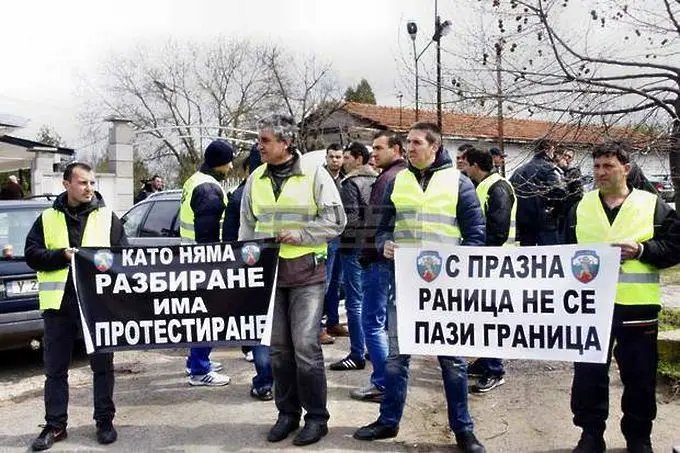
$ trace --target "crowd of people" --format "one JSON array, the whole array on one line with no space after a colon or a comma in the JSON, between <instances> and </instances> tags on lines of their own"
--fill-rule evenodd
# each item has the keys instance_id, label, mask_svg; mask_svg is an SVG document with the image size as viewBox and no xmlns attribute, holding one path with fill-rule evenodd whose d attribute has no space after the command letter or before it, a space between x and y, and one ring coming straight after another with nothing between
<instances>
[{"instance_id":1,"label":"crowd of people","mask_svg":"<svg viewBox=\"0 0 680 453\"><path fill-rule=\"evenodd\" d=\"M349 354L328 366L331 372L362 370L370 363L373 368L366 386L349 390L353 399L380 404L376 421L355 431L354 438L367 441L397 437L407 397L410 357L399 352L394 285L394 253L399 245L429 243L469 246L520 246L607 242L621 248L622 271L617 288L612 335L616 342L613 354L621 371L624 386L622 430L630 453L651 453L651 432L655 411L656 343L660 297L658 270L680 262L680 221L674 211L654 194L638 190L631 182L630 147L624 143L610 142L595 146L592 152L595 190L585 192L581 172L571 165L575 153L545 139L537 142L531 159L505 179L505 153L495 147L487 151L469 143L458 148L456 157L442 146L441 131L432 123L412 124L405 139L390 131L377 132L369 148L360 142L328 146L323 167L303 158L294 145L296 128L292 119L277 114L260 123L258 142L246 157L235 159L235 149L225 140L214 141L206 148L202 167L184 183L180 214L180 232L186 244L276 238L280 247L270 346L253 346L255 372L250 391L252 398L275 401L278 418L267 434L268 442L280 442L296 431L292 444L300 446L316 443L328 433L327 382L322 347L341 335L349 337ZM79 317L68 264L78 246L126 245L120 222L93 190L93 171L83 164L70 164L64 174L65 193L36 222L26 242L26 261L39 273L41 309L45 310L46 426L32 444L33 450L45 450L66 437L68 392L66 352L76 333ZM446 399L449 426L460 449L467 453L486 452L476 435L468 404L468 390L485 393L505 383L503 361L492 358L479 359L470 364L462 357L438 356ZM605 452L604 433L608 410L608 364L575 364L571 401L575 424L584 431L573 453ZM112 354L96 354L91 357L98 442L105 444L115 441ZM223 386L231 382L220 363L210 361L210 347L191 348L185 364L190 386ZM226 194L220 182L235 164L248 176L231 194ZM340 324L339 307L343 288L348 325Z\"/></svg>"}]
</instances>

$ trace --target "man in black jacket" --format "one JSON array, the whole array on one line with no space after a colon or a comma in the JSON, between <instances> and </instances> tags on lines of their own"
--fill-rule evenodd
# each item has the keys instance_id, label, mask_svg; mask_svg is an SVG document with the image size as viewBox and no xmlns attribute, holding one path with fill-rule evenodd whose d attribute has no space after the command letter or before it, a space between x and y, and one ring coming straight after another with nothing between
<instances>
[{"instance_id":1,"label":"man in black jacket","mask_svg":"<svg viewBox=\"0 0 680 453\"><path fill-rule=\"evenodd\" d=\"M378 255L375 243L375 236L380 220L380 214L385 196L386 187L393 182L398 172L407 168L407 162L403 159L404 151L401 139L395 132L381 131L375 135L373 142L373 154L376 165L381 171L372 186L369 201L369 208L365 224L365 240L363 241L360 261L368 284L363 286L362 315L362 326L366 345L373 369L368 386L351 390L349 395L354 399L373 402L381 402L385 387L385 363L388 353L387 320L387 303L392 294L394 277L392 262Z\"/></svg>"},{"instance_id":2,"label":"man in black jacket","mask_svg":"<svg viewBox=\"0 0 680 453\"><path fill-rule=\"evenodd\" d=\"M628 187L626 178L630 170L629 147L622 142L610 142L596 147L593 152L595 182L597 189L588 193L568 214L566 235L567 243L585 244L607 242L621 249L621 261L614 308L609 356L613 353L618 365L623 386L621 430L626 440L628 453L652 453L651 436L652 424L656 414L655 390L656 386L658 319L661 301L658 270L678 264L680 260L680 220L675 211L655 195ZM571 397L571 406L574 424L582 428L583 432L574 453L600 453L606 450L604 434L609 407L609 361L605 363L575 363Z\"/></svg>"},{"instance_id":3,"label":"man in black jacket","mask_svg":"<svg viewBox=\"0 0 680 453\"><path fill-rule=\"evenodd\" d=\"M510 179L517 197L517 229L518 239L521 246L542 245L554 245L558 243L558 221L561 210L561 203L567 195L560 172L553 161L555 145L552 141L542 139L535 143L533 158L515 171Z\"/></svg>"},{"instance_id":4,"label":"man in black jacket","mask_svg":"<svg viewBox=\"0 0 680 453\"><path fill-rule=\"evenodd\" d=\"M359 261L361 254L361 245L365 236L364 228L371 190L371 186L377 177L377 173L368 165L369 153L366 146L357 142L352 142L344 149L344 161L343 165L346 175L341 184L340 195L347 218L347 224L344 231L340 237L340 259L342 264L345 295L345 306L347 314L350 343L350 352L348 356L341 360L330 365L330 370L356 370L365 368L364 350L365 343L362 325L362 309L364 272Z\"/></svg>"},{"instance_id":5,"label":"man in black jacket","mask_svg":"<svg viewBox=\"0 0 680 453\"><path fill-rule=\"evenodd\" d=\"M72 258L78 247L108 244L112 246L126 246L127 242L121 222L115 214L106 207L100 194L94 190L95 179L91 167L82 163L72 163L66 167L63 177L64 192L58 196L52 207L36 219L26 239L25 253L27 264L39 273L39 277L44 324L44 359L46 378L44 390L45 396L46 426L32 444L32 451L48 450L56 442L67 438L68 370L74 342L81 334L80 317L74 285L69 268ZM113 398L114 378L113 353L97 353L90 356L90 364L94 377L93 382L94 418L96 422L98 442L105 445L116 441L117 433L112 423L115 413ZM68 270L62 296L54 298L54 287L58 287L59 271ZM109 231L98 231L96 226L110 225ZM60 232L58 228L65 228L66 232Z\"/></svg>"}]
</instances>

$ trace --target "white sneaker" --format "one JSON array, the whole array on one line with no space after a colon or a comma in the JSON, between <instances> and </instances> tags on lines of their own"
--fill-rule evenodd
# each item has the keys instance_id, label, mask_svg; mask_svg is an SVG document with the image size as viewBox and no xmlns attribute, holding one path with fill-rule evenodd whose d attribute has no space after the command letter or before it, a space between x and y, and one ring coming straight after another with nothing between
<instances>
[{"instance_id":1,"label":"white sneaker","mask_svg":"<svg viewBox=\"0 0 680 453\"><path fill-rule=\"evenodd\" d=\"M220 374L212 371L204 375L195 375L189 377L188 382L191 386L224 386L230 383L230 377L226 375Z\"/></svg>"},{"instance_id":2,"label":"white sneaker","mask_svg":"<svg viewBox=\"0 0 680 453\"><path fill-rule=\"evenodd\" d=\"M210 372L217 372L222 371L223 367L222 363L211 361L210 364ZM191 373L191 370L188 366L185 369L185 373L188 377Z\"/></svg>"},{"instance_id":3,"label":"white sneaker","mask_svg":"<svg viewBox=\"0 0 680 453\"><path fill-rule=\"evenodd\" d=\"M244 359L248 362L252 362L254 361L254 357L252 351L248 351L244 356Z\"/></svg>"}]
</instances>

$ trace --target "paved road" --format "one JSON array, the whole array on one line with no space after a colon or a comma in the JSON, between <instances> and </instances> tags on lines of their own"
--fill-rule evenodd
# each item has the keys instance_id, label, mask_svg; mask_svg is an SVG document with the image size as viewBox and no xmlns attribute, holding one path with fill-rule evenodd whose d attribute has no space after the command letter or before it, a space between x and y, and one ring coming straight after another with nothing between
<instances>
[{"instance_id":1,"label":"paved road","mask_svg":"<svg viewBox=\"0 0 680 453\"><path fill-rule=\"evenodd\" d=\"M275 449L263 439L276 414L273 402L258 402L247 395L253 366L243 360L240 351L221 349L214 352L213 357L223 362L232 377L232 385L220 388L192 388L187 385L183 373L183 350L165 350L120 353L116 355L117 382L116 387L118 442L104 449L96 443L91 418L91 390L89 373L82 355L77 359L75 369L71 374L72 389L68 440L55 445L52 451L98 451L121 452L153 451L260 452ZM471 395L470 403L478 435L490 452L570 452L578 437L578 431L572 426L569 408L570 364L530 361L510 361L508 365L507 384L485 396ZM329 385L330 433L323 441L306 450L332 452L364 451L387 452L424 452L455 451L448 436L445 407L439 369L433 358L416 357L413 361L408 403L399 436L394 440L367 443L354 440L351 435L358 426L372 422L377 414L377 404L352 401L347 394L350 388L365 384L370 370L347 372L328 372ZM43 412L40 360L25 353L0 355L0 452L22 452L38 432ZM673 442L680 443L680 398L659 392L659 414L654 433L654 441L658 452L670 451ZM612 415L607 440L612 452L623 452L624 442L618 431L620 387L618 377L612 379ZM335 345L325 347L326 363L342 358L348 349L347 339L342 339ZM284 440L276 449L287 451L301 451Z\"/></svg>"}]
</instances>

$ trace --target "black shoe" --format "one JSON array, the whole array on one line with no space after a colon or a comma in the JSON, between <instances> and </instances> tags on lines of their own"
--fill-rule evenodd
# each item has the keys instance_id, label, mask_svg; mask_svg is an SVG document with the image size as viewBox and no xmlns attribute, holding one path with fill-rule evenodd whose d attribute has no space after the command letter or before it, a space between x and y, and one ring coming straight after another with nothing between
<instances>
[{"instance_id":1,"label":"black shoe","mask_svg":"<svg viewBox=\"0 0 680 453\"><path fill-rule=\"evenodd\" d=\"M485 393L490 391L499 386L505 383L504 377L495 377L491 376L489 377L481 377L476 384L472 386L471 390L475 393Z\"/></svg>"},{"instance_id":2,"label":"black shoe","mask_svg":"<svg viewBox=\"0 0 680 453\"><path fill-rule=\"evenodd\" d=\"M351 370L360 370L364 369L366 364L365 360L358 360L348 355L347 357L341 360L330 365L330 370L338 371Z\"/></svg>"},{"instance_id":3,"label":"black shoe","mask_svg":"<svg viewBox=\"0 0 680 453\"><path fill-rule=\"evenodd\" d=\"M353 437L358 440L365 440L369 441L396 437L399 431L399 426L391 427L377 421L360 428L354 433Z\"/></svg>"},{"instance_id":4,"label":"black shoe","mask_svg":"<svg viewBox=\"0 0 680 453\"><path fill-rule=\"evenodd\" d=\"M650 439L644 439L640 440L635 440L627 441L627 449L629 453L653 453L652 445Z\"/></svg>"},{"instance_id":5,"label":"black shoe","mask_svg":"<svg viewBox=\"0 0 680 453\"><path fill-rule=\"evenodd\" d=\"M67 438L67 433L66 429L58 429L50 426L46 426L41 432L37 438L35 438L31 445L32 451L41 451L46 450L52 447L56 441L58 442Z\"/></svg>"},{"instance_id":6,"label":"black shoe","mask_svg":"<svg viewBox=\"0 0 680 453\"><path fill-rule=\"evenodd\" d=\"M290 416L280 415L274 425L270 430L266 439L270 442L278 442L283 440L288 437L289 434L299 428L299 419Z\"/></svg>"},{"instance_id":7,"label":"black shoe","mask_svg":"<svg viewBox=\"0 0 680 453\"><path fill-rule=\"evenodd\" d=\"M482 444L477 439L473 432L469 431L455 435L457 446L465 453L486 453L486 451Z\"/></svg>"},{"instance_id":8,"label":"black shoe","mask_svg":"<svg viewBox=\"0 0 680 453\"><path fill-rule=\"evenodd\" d=\"M583 432L579 441L576 447L572 451L572 453L604 453L606 450L606 445L603 436L589 433Z\"/></svg>"},{"instance_id":9,"label":"black shoe","mask_svg":"<svg viewBox=\"0 0 680 453\"><path fill-rule=\"evenodd\" d=\"M297 446L303 446L312 444L317 442L328 433L327 423L311 422L307 421L303 428L295 437L292 443Z\"/></svg>"},{"instance_id":10,"label":"black shoe","mask_svg":"<svg viewBox=\"0 0 680 453\"><path fill-rule=\"evenodd\" d=\"M112 423L110 422L106 422L104 423L97 423L97 427L96 436L98 442L104 445L114 443L117 439L117 432Z\"/></svg>"},{"instance_id":11,"label":"black shoe","mask_svg":"<svg viewBox=\"0 0 680 453\"><path fill-rule=\"evenodd\" d=\"M265 388L259 389L251 388L250 395L252 397L258 399L262 401L269 401L273 399L273 395L271 389Z\"/></svg>"}]
</instances>

